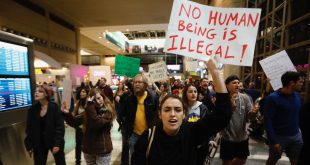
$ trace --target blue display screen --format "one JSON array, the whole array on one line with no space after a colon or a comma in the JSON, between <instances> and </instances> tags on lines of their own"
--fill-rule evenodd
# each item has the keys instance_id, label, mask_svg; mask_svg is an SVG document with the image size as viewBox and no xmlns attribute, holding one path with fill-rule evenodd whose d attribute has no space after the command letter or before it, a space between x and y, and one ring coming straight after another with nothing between
<instances>
[{"instance_id":1,"label":"blue display screen","mask_svg":"<svg viewBox=\"0 0 310 165\"><path fill-rule=\"evenodd\" d=\"M25 75L25 76L29 75L28 62L28 48L25 46L18 45L0 41L0 75Z\"/></svg>"},{"instance_id":2,"label":"blue display screen","mask_svg":"<svg viewBox=\"0 0 310 165\"><path fill-rule=\"evenodd\" d=\"M32 104L31 95L31 91L30 78L0 78L0 112L3 111L24 107L31 106Z\"/></svg>"}]
</instances>

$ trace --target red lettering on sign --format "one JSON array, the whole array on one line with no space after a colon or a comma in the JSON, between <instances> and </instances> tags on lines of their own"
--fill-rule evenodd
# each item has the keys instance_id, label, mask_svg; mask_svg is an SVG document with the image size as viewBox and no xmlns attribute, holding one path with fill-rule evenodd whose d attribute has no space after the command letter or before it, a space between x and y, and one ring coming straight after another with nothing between
<instances>
[{"instance_id":1,"label":"red lettering on sign","mask_svg":"<svg viewBox=\"0 0 310 165\"><path fill-rule=\"evenodd\" d=\"M200 47L201 49L204 45L203 46L204 41L203 40L199 40L197 44L197 47L196 52L200 54L202 54L202 51L200 51Z\"/></svg>"},{"instance_id":2,"label":"red lettering on sign","mask_svg":"<svg viewBox=\"0 0 310 165\"><path fill-rule=\"evenodd\" d=\"M173 36L169 36L169 38L172 38L172 43L171 47L167 49L168 51L175 50L178 48L174 46L176 45L174 45L175 43L175 38L179 36L177 35L171 35Z\"/></svg>"}]
</instances>

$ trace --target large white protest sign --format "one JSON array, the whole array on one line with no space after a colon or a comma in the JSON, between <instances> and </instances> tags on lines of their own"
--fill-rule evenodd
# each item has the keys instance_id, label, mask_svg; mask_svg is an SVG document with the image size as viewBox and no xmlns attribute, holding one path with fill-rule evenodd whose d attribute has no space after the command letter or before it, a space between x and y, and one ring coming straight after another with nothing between
<instances>
[{"instance_id":1,"label":"large white protest sign","mask_svg":"<svg viewBox=\"0 0 310 165\"><path fill-rule=\"evenodd\" d=\"M179 54L197 59L207 61L211 56L220 56L220 63L247 66L252 66L257 32L259 24L261 9L237 8L224 8L212 7L185 0L174 0L173 8L171 13L170 20L166 37L165 47L164 51L170 53Z\"/></svg>"},{"instance_id":2,"label":"large white protest sign","mask_svg":"<svg viewBox=\"0 0 310 165\"><path fill-rule=\"evenodd\" d=\"M159 62L148 65L149 69L149 73L151 81L154 82L163 80L167 80L168 78L167 73L167 69L166 65L164 61L160 61L162 62Z\"/></svg>"},{"instance_id":3,"label":"large white protest sign","mask_svg":"<svg viewBox=\"0 0 310 165\"><path fill-rule=\"evenodd\" d=\"M287 71L296 71L296 70L293 64L290 59L285 50L266 58L260 61L259 62L263 69L268 79L269 77L271 85L272 86L274 90L276 90L282 87L281 78L282 75Z\"/></svg>"},{"instance_id":4,"label":"large white protest sign","mask_svg":"<svg viewBox=\"0 0 310 165\"><path fill-rule=\"evenodd\" d=\"M62 83L63 89L62 97L61 101L62 99L61 103L65 102L66 103L66 107L69 108L70 108L71 102L72 86L72 81L69 79L64 79Z\"/></svg>"}]
</instances>

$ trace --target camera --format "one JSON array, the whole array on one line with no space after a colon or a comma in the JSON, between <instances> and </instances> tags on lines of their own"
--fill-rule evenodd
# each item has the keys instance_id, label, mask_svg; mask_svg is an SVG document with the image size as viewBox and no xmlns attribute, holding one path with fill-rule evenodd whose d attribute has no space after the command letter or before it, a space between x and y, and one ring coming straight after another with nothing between
<instances>
[{"instance_id":1,"label":"camera","mask_svg":"<svg viewBox=\"0 0 310 165\"><path fill-rule=\"evenodd\" d=\"M108 110L104 107L103 107L101 108L97 111L98 116L99 115L101 115L106 111Z\"/></svg>"}]
</instances>

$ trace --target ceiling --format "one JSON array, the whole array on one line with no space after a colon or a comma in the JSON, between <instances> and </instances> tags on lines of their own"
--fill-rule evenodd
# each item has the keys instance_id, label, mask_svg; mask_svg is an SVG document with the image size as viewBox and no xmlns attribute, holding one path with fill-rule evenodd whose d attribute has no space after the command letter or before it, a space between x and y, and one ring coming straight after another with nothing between
<instances>
[{"instance_id":1,"label":"ceiling","mask_svg":"<svg viewBox=\"0 0 310 165\"><path fill-rule=\"evenodd\" d=\"M81 47L97 54L108 55L119 53L124 53L116 46L99 37L104 32L122 31L123 32L134 32L138 33L143 32L150 33L147 31L163 31L167 30L168 25L173 2L173 0L132 0L128 1L112 0L34 0L30 0L33 2L44 7L79 28L81 35L82 33L81 42ZM193 0L196 2L203 4L212 4L218 7L217 1L225 2L225 6L230 3L240 2L242 0Z\"/></svg>"}]
</instances>

